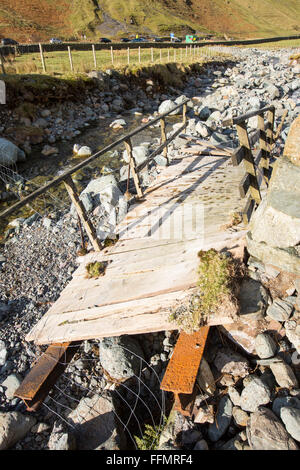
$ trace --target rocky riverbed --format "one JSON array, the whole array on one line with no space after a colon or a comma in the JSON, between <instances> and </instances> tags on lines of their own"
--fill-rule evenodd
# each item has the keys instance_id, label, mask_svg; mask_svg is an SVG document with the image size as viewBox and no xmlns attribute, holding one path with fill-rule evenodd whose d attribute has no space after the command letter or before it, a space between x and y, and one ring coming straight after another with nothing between
<instances>
[{"instance_id":1,"label":"rocky riverbed","mask_svg":"<svg viewBox=\"0 0 300 470\"><path fill-rule=\"evenodd\" d=\"M158 389L176 340L177 332L167 332L85 342L39 412L27 414L21 401L12 395L42 349L25 342L24 336L49 308L72 277L81 243L76 216L67 199L63 200L56 194L55 204L44 212L12 220L0 256L0 448L28 449L119 448L136 448L134 436L142 437L144 424L159 424L170 411L170 397ZM97 75L102 89L92 91L84 104L66 103L40 108L36 117L19 117L12 112L2 120L1 136L11 138L26 154L27 161L17 164L23 186L39 174L39 160L34 156L35 146L42 151L46 174L56 175L58 158L65 165L72 165L71 156L74 144L78 143L95 149L103 143L103 136L115 128L112 140L133 126L169 109L185 97L189 98L187 134L204 139L213 144L223 143L229 146L238 146L234 128L222 128L222 120L270 104L275 104L277 125L286 108L288 112L281 136L276 145L275 154L281 155L290 124L299 113L300 75L299 65L289 66L290 51L261 51L248 49L235 52L237 62L207 67L201 75L189 77L183 89L172 88L160 93L153 79L133 91L128 84L119 81L113 72ZM196 402L198 411L192 420L173 413L160 438L159 448L206 449L296 449L300 440L300 422L299 357L292 337L280 336L280 327L293 320L299 310L299 285L287 282L283 293L267 295L264 310L270 318L278 323L278 331L271 334L255 334L255 347L252 351L239 347L216 329L212 332L206 354L208 384L200 390ZM126 174L126 153L120 148L101 163L106 167L103 172L94 167L79 177L81 198L97 229L99 238L104 239L111 235L114 227L125 215L130 202L124 197ZM143 162L159 141L155 126L144 140L135 142L134 153L138 163ZM249 274L255 281L270 286L277 274L250 257ZM143 187L148 186L167 162L161 154L142 174ZM108 415L106 427L87 428L86 434L78 434L78 424L103 415ZM11 131L18 123L39 130L37 139ZM185 144L179 136L170 146L169 157L175 157ZM107 425L114 430L111 436L106 434ZM251 119L248 126L256 128L255 119ZM2 194L12 191L9 186L2 189ZM100 136L88 139L99 131ZM173 122L174 131L179 124Z\"/></svg>"}]
</instances>

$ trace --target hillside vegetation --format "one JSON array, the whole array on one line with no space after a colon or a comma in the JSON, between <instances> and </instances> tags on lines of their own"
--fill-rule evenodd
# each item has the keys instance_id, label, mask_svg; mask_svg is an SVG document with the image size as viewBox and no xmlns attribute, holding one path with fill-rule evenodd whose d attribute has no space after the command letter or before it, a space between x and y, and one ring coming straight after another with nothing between
<instances>
[{"instance_id":1,"label":"hillside vegetation","mask_svg":"<svg viewBox=\"0 0 300 470\"><path fill-rule=\"evenodd\" d=\"M225 33L228 37L237 38L266 37L291 34L296 34L300 32L300 0L140 0L1 0L0 7L0 37L12 37L20 41L30 41L47 40L52 36L58 36L66 39L81 38L84 33L89 37L97 38L103 35L114 37L137 33L167 35L171 32L178 34L184 34L190 31L203 32L210 32L221 35Z\"/></svg>"}]
</instances>

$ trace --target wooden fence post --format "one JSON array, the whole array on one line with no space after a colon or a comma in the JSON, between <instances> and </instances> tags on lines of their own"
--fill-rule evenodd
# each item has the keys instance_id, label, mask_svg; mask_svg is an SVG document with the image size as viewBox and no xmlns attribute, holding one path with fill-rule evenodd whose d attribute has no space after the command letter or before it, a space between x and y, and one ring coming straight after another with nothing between
<instances>
[{"instance_id":1,"label":"wooden fence post","mask_svg":"<svg viewBox=\"0 0 300 470\"><path fill-rule=\"evenodd\" d=\"M139 45L138 51L138 55L139 65L141 62L141 49Z\"/></svg>"},{"instance_id":2,"label":"wooden fence post","mask_svg":"<svg viewBox=\"0 0 300 470\"><path fill-rule=\"evenodd\" d=\"M174 62L176 62L176 49L174 46Z\"/></svg>"},{"instance_id":3,"label":"wooden fence post","mask_svg":"<svg viewBox=\"0 0 300 470\"><path fill-rule=\"evenodd\" d=\"M114 64L114 57L113 50L113 46L111 46L111 60L113 66Z\"/></svg>"},{"instance_id":4,"label":"wooden fence post","mask_svg":"<svg viewBox=\"0 0 300 470\"><path fill-rule=\"evenodd\" d=\"M97 70L97 63L95 50L95 46L93 45L92 45L93 57L94 61L94 65Z\"/></svg>"},{"instance_id":5,"label":"wooden fence post","mask_svg":"<svg viewBox=\"0 0 300 470\"><path fill-rule=\"evenodd\" d=\"M186 46L186 59L188 55L188 46Z\"/></svg>"},{"instance_id":6,"label":"wooden fence post","mask_svg":"<svg viewBox=\"0 0 300 470\"><path fill-rule=\"evenodd\" d=\"M181 49L181 62L183 62L183 50L181 47L180 51Z\"/></svg>"},{"instance_id":7,"label":"wooden fence post","mask_svg":"<svg viewBox=\"0 0 300 470\"><path fill-rule=\"evenodd\" d=\"M166 132L166 125L165 118L161 118L160 120L161 130L161 135L162 143L165 143L167 139ZM167 147L168 146L164 147L163 152L164 157L167 159L168 164L169 164L168 155Z\"/></svg>"},{"instance_id":8,"label":"wooden fence post","mask_svg":"<svg viewBox=\"0 0 300 470\"><path fill-rule=\"evenodd\" d=\"M143 193L141 189L140 184L139 177L136 171L136 167L135 162L133 155L132 143L130 138L129 138L124 141L124 142L127 153L129 159L129 163L128 163L133 176L134 181L138 197L138 198L142 198L143 197Z\"/></svg>"},{"instance_id":9,"label":"wooden fence post","mask_svg":"<svg viewBox=\"0 0 300 470\"><path fill-rule=\"evenodd\" d=\"M129 66L130 63L130 49L128 46L127 53L127 62Z\"/></svg>"},{"instance_id":10,"label":"wooden fence post","mask_svg":"<svg viewBox=\"0 0 300 470\"><path fill-rule=\"evenodd\" d=\"M170 50L168 47L168 62L170 62Z\"/></svg>"},{"instance_id":11,"label":"wooden fence post","mask_svg":"<svg viewBox=\"0 0 300 470\"><path fill-rule=\"evenodd\" d=\"M245 150L244 154L244 158L243 160L246 171L249 175L250 181L250 191L252 199L258 204L259 204L261 200L261 196L257 178L257 174L253 157L250 145L247 129L245 122L243 122L236 125L237 132L240 144Z\"/></svg>"},{"instance_id":12,"label":"wooden fence post","mask_svg":"<svg viewBox=\"0 0 300 470\"><path fill-rule=\"evenodd\" d=\"M0 63L2 74L6 74L5 70L4 61L2 53L0 53Z\"/></svg>"},{"instance_id":13,"label":"wooden fence post","mask_svg":"<svg viewBox=\"0 0 300 470\"><path fill-rule=\"evenodd\" d=\"M153 64L154 60L153 48L151 46L151 61Z\"/></svg>"},{"instance_id":14,"label":"wooden fence post","mask_svg":"<svg viewBox=\"0 0 300 470\"><path fill-rule=\"evenodd\" d=\"M162 62L162 49L160 49L160 62Z\"/></svg>"},{"instance_id":15,"label":"wooden fence post","mask_svg":"<svg viewBox=\"0 0 300 470\"><path fill-rule=\"evenodd\" d=\"M74 72L73 63L72 57L71 48L69 45L68 48L69 59L71 71Z\"/></svg>"},{"instance_id":16,"label":"wooden fence post","mask_svg":"<svg viewBox=\"0 0 300 470\"><path fill-rule=\"evenodd\" d=\"M44 74L46 72L46 68L43 52L42 44L40 43L39 42L39 47L41 59L43 70Z\"/></svg>"},{"instance_id":17,"label":"wooden fence post","mask_svg":"<svg viewBox=\"0 0 300 470\"><path fill-rule=\"evenodd\" d=\"M101 245L97 237L96 232L94 228L89 219L84 206L77 193L76 188L71 176L68 176L64 181L65 186L78 214L81 218L83 222L85 229L95 251L101 251Z\"/></svg>"}]
</instances>

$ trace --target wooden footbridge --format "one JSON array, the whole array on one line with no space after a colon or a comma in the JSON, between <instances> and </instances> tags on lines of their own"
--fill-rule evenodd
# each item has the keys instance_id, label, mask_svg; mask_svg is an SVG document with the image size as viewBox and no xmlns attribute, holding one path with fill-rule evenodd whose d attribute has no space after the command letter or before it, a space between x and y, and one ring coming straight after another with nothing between
<instances>
[{"instance_id":1,"label":"wooden footbridge","mask_svg":"<svg viewBox=\"0 0 300 470\"><path fill-rule=\"evenodd\" d=\"M186 128L186 101L175 108L183 107L183 125L171 136L167 138L165 119L170 112L155 119L161 123L162 143L145 164L163 151L166 157L168 144L178 135L187 143L160 173L152 185L143 191L139 179L139 172L145 165L136 166L132 151L131 137L152 123L147 124L116 142L124 141L129 155L129 170L133 176L137 192L137 196L127 215L117 228L118 240L113 246L102 249L72 182L70 171L55 179L65 182L95 250L79 258L79 268L74 272L72 280L46 314L28 334L26 339L41 345L50 345L47 351L50 362L43 355L16 392L32 410L42 401L60 373L61 357L73 357L67 354L69 345L76 345L82 340L177 329L176 325L169 319L171 313L188 298L197 283L198 251L212 248L233 250L239 248L243 231L225 231L223 227L229 222L229 214L243 210L241 197L250 194L243 217L246 223L261 197L261 189L270 176L269 161L273 135L274 107L268 107L234 119L226 124L237 126L241 146L235 151L210 145L182 133ZM179 394L191 394L210 325L224 324L237 321L237 317L225 311L220 317L211 316L204 327L191 338L178 342L179 353L174 353L162 385L165 390L172 390ZM174 367L174 362L183 357L187 342L193 350L191 355L187 353L186 362L192 360L194 367L189 366L193 377L179 378L184 366ZM87 278L86 265L96 261L102 262L106 270L99 278ZM249 137L245 121L253 115L259 115L257 132ZM111 145L86 161L86 164L115 145ZM239 164L244 161L246 173L240 184L242 175ZM76 166L71 173L84 166L84 162ZM177 394L179 409L184 408ZM45 185L46 191L55 180ZM260 147L253 151L256 141ZM24 200L14 205L19 208ZM267 122L263 121L267 112Z\"/></svg>"}]
</instances>

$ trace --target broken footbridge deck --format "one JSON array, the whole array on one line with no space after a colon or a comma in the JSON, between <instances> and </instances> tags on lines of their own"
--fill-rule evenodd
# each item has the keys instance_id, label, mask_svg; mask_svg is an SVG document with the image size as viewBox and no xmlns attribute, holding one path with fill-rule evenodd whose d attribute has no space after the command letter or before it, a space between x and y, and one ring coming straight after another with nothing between
<instances>
[{"instance_id":1,"label":"broken footbridge deck","mask_svg":"<svg viewBox=\"0 0 300 470\"><path fill-rule=\"evenodd\" d=\"M228 222L228 214L238 208L240 203L236 188L239 175L226 157L214 156L195 156L180 157L161 171L154 184L145 191L144 200L133 205L125 218L118 228L119 239L115 245L98 252L94 252L80 258L80 265L74 273L73 278L47 313L27 336L27 340L40 344L46 344L118 335L151 332L177 328L167 320L172 309L189 295L189 290L196 285L197 280L198 250L213 247L220 248L234 243L234 235L220 230L220 226ZM96 279L86 278L86 264L96 261L106 262L107 266L104 275Z\"/></svg>"}]
</instances>

